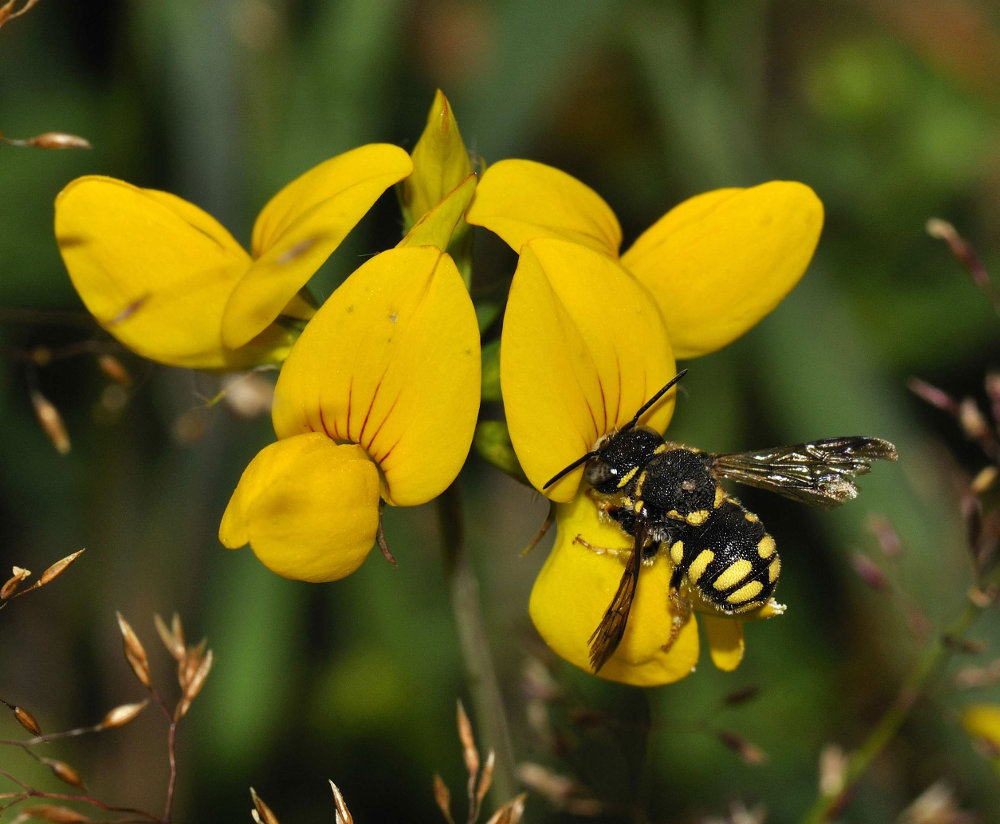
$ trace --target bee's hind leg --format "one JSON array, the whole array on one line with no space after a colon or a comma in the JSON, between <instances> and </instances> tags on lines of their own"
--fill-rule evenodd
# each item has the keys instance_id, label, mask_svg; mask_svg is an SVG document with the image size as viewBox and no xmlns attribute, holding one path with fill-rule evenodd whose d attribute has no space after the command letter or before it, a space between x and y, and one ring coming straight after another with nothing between
<instances>
[{"instance_id":1,"label":"bee's hind leg","mask_svg":"<svg viewBox=\"0 0 1000 824\"><path fill-rule=\"evenodd\" d=\"M610 555L620 560L625 561L631 556L633 550L629 547L604 547L595 545L590 543L583 538L580 533L574 537L574 542L593 552L598 555Z\"/></svg>"},{"instance_id":2,"label":"bee's hind leg","mask_svg":"<svg viewBox=\"0 0 1000 824\"><path fill-rule=\"evenodd\" d=\"M660 648L666 652L676 640L680 632L690 619L692 608L691 602L680 593L681 576L679 568L675 568L668 590L668 607L672 616L670 634L667 641Z\"/></svg>"}]
</instances>

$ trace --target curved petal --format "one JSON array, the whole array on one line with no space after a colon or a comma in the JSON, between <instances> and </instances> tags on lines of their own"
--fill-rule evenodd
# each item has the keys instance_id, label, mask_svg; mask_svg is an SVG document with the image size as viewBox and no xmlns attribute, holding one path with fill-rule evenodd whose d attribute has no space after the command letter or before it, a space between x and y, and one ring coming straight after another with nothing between
<instances>
[{"instance_id":1,"label":"curved petal","mask_svg":"<svg viewBox=\"0 0 1000 824\"><path fill-rule=\"evenodd\" d=\"M500 373L503 397L511 441L527 477L539 489L560 470L592 449L598 439L631 419L642 404L674 375L674 362L660 313L647 292L612 259L574 243L542 238L525 244L510 289L502 333ZM544 492L555 501L567 501L575 495L582 468ZM643 421L663 432L672 414L673 393L644 417Z\"/></svg>"},{"instance_id":2,"label":"curved petal","mask_svg":"<svg viewBox=\"0 0 1000 824\"><path fill-rule=\"evenodd\" d=\"M701 614L702 620L712 660L716 667L725 671L734 671L743 658L745 645L742 620L718 615Z\"/></svg>"},{"instance_id":3,"label":"curved petal","mask_svg":"<svg viewBox=\"0 0 1000 824\"><path fill-rule=\"evenodd\" d=\"M410 222L416 222L436 206L472 173L472 166L448 100L441 91L437 90L430 110L425 128L412 153L413 173L404 182L402 187L404 208Z\"/></svg>"},{"instance_id":4,"label":"curved petal","mask_svg":"<svg viewBox=\"0 0 1000 824\"><path fill-rule=\"evenodd\" d=\"M534 585L529 604L530 615L541 636L556 653L577 667L590 672L588 639L600 622L614 595L624 570L623 562L611 554L599 554L573 540L579 535L594 546L610 548L629 547L631 541L615 524L601 521L593 501L588 496L578 496L572 503L558 506L556 542ZM623 639L617 650L597 674L607 679L640 686L652 686L680 680L691 672L698 659L698 634L693 616L687 621L668 650L661 648L670 639L672 615L667 594L671 567L665 553L653 563L641 569L636 593Z\"/></svg>"},{"instance_id":5,"label":"curved petal","mask_svg":"<svg viewBox=\"0 0 1000 824\"><path fill-rule=\"evenodd\" d=\"M440 202L428 209L400 242L396 246L411 246L430 245L446 251L454 232L462 219L476 188L476 176L471 174L463 181Z\"/></svg>"},{"instance_id":6,"label":"curved petal","mask_svg":"<svg viewBox=\"0 0 1000 824\"><path fill-rule=\"evenodd\" d=\"M265 447L247 466L222 518L219 535L221 543L234 550L248 543L260 561L274 572L288 578L313 582L337 580L357 570L374 544L378 523L379 473L367 454L357 445L337 445L324 435L312 433L282 440Z\"/></svg>"},{"instance_id":7,"label":"curved petal","mask_svg":"<svg viewBox=\"0 0 1000 824\"><path fill-rule=\"evenodd\" d=\"M497 162L485 172L467 217L469 223L487 228L499 236L518 253L524 243L535 238L552 237L572 241L611 256L617 256L621 241L621 231L616 217L604 200L585 184L556 168L528 160L510 159Z\"/></svg>"},{"instance_id":8,"label":"curved petal","mask_svg":"<svg viewBox=\"0 0 1000 824\"><path fill-rule=\"evenodd\" d=\"M55 207L55 231L60 251L74 285L88 309L101 325L128 347L144 357L171 365L202 368L241 368L282 356L292 340L279 330L272 330L252 347L234 353L223 348L219 326L229 294L252 263L249 256L220 223L196 206L168 193L144 189L109 177L89 176L72 181L57 197Z\"/></svg>"},{"instance_id":9,"label":"curved petal","mask_svg":"<svg viewBox=\"0 0 1000 824\"><path fill-rule=\"evenodd\" d=\"M416 505L437 496L457 476L470 448L479 405L480 381L479 335L473 305L452 259L438 249L425 246L396 248L375 256L352 274L323 305L301 335L285 363L276 386L272 420L279 438L310 431L322 432L336 441L360 443L378 463L385 478L385 500L396 505Z\"/></svg>"},{"instance_id":10,"label":"curved petal","mask_svg":"<svg viewBox=\"0 0 1000 824\"><path fill-rule=\"evenodd\" d=\"M321 163L286 186L268 202L258 217L253 230L252 249L255 262L233 291L225 311L222 328L223 343L233 348L243 345L267 327L326 260L385 190L411 173L413 165L404 150L388 144L368 144Z\"/></svg>"},{"instance_id":11,"label":"curved petal","mask_svg":"<svg viewBox=\"0 0 1000 824\"><path fill-rule=\"evenodd\" d=\"M719 349L744 333L777 305L802 276L813 255L823 223L823 206L811 188L798 182L773 181L752 188L717 190L689 199L660 218L622 257L622 264L650 289L660 306L678 359L694 357Z\"/></svg>"}]
</instances>

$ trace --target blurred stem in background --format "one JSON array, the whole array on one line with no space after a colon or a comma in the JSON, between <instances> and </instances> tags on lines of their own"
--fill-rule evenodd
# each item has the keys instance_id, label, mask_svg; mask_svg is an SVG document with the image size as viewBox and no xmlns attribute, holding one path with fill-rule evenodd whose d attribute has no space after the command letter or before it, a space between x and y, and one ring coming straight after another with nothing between
<instances>
[{"instance_id":1,"label":"blurred stem in background","mask_svg":"<svg viewBox=\"0 0 1000 824\"><path fill-rule=\"evenodd\" d=\"M442 544L442 556L468 684L475 710L477 725L487 746L495 751L496 757L493 785L494 797L498 803L514 797L517 787L514 774L514 756L504 706L480 606L478 582L470 565L464 535L464 524L461 498L456 480L436 501Z\"/></svg>"}]
</instances>

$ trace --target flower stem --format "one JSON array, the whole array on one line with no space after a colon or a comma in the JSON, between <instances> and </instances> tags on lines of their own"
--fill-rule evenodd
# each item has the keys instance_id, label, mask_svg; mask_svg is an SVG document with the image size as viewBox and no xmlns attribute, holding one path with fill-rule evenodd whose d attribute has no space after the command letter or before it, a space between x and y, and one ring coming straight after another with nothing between
<instances>
[{"instance_id":1,"label":"flower stem","mask_svg":"<svg viewBox=\"0 0 1000 824\"><path fill-rule=\"evenodd\" d=\"M935 637L905 679L893 702L881 717L864 742L848 759L842 785L837 792L819 797L803 818L801 824L819 824L832 820L842 808L853 786L898 731L924 692L928 683L946 664L955 649L955 642L962 638L984 607L970 599L961 615L945 630Z\"/></svg>"},{"instance_id":2,"label":"flower stem","mask_svg":"<svg viewBox=\"0 0 1000 824\"><path fill-rule=\"evenodd\" d=\"M496 759L493 780L494 797L498 805L514 797L516 790L513 753L502 696L497 679L478 596L478 583L471 568L465 546L461 500L456 481L437 500L438 516L441 533L444 565L465 668L466 677L481 735L487 746L494 750Z\"/></svg>"}]
</instances>

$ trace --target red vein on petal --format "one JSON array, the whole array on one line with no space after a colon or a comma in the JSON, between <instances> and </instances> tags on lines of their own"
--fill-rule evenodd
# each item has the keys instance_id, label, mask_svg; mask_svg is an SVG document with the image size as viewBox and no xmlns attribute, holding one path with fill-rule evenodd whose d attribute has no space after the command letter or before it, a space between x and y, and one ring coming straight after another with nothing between
<instances>
[{"instance_id":1,"label":"red vein on petal","mask_svg":"<svg viewBox=\"0 0 1000 824\"><path fill-rule=\"evenodd\" d=\"M374 442L385 423L391 415L399 399L398 394L390 406L386 414L372 435L367 446L364 447L371 453L371 448Z\"/></svg>"},{"instance_id":2,"label":"red vein on petal","mask_svg":"<svg viewBox=\"0 0 1000 824\"><path fill-rule=\"evenodd\" d=\"M401 442L402 438L400 438L382 455L375 460L381 467L385 460L389 457L397 445Z\"/></svg>"},{"instance_id":3,"label":"red vein on petal","mask_svg":"<svg viewBox=\"0 0 1000 824\"><path fill-rule=\"evenodd\" d=\"M320 422L324 432L330 439L335 439L335 437L328 428L326 423L322 405L319 405L318 409L319 413Z\"/></svg>"},{"instance_id":4,"label":"red vein on petal","mask_svg":"<svg viewBox=\"0 0 1000 824\"><path fill-rule=\"evenodd\" d=\"M621 405L623 389L621 364L617 349L615 353L618 383L618 394L614 419L616 427L621 411Z\"/></svg>"},{"instance_id":5,"label":"red vein on petal","mask_svg":"<svg viewBox=\"0 0 1000 824\"><path fill-rule=\"evenodd\" d=\"M383 371L382 375L380 376L372 393L371 399L363 421L361 429L358 435L357 442L362 444L364 433L372 411L383 380L388 369L388 366Z\"/></svg>"},{"instance_id":6,"label":"red vein on petal","mask_svg":"<svg viewBox=\"0 0 1000 824\"><path fill-rule=\"evenodd\" d=\"M351 435L351 414L352 406L353 384L353 373L350 377L346 419L346 428L347 440L356 442Z\"/></svg>"}]
</instances>

